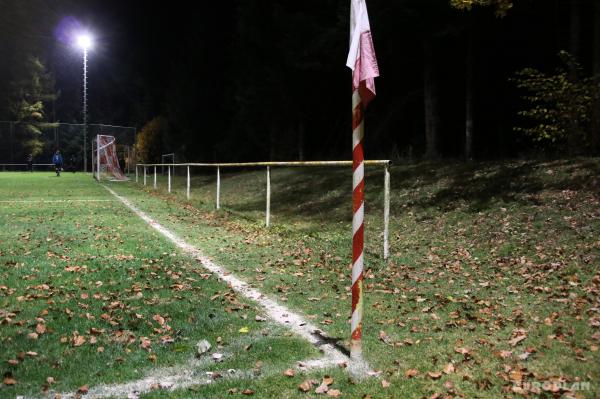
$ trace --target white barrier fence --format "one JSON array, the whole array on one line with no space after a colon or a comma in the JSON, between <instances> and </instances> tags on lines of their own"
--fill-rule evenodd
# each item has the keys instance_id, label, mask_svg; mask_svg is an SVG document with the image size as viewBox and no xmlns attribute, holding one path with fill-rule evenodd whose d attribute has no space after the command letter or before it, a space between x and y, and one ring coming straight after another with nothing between
<instances>
[{"instance_id":1,"label":"white barrier fence","mask_svg":"<svg viewBox=\"0 0 600 399\"><path fill-rule=\"evenodd\" d=\"M328 166L332 167L341 166L352 166L352 161L309 161L299 162L265 162L243 163L213 163L147 164L137 164L135 168L136 183L138 183L139 177L139 167L143 172L143 185L147 186L147 171L149 167L153 167L153 188L157 190L157 167L167 167L168 177L167 189L170 194L171 190L172 170L176 167L187 167L186 192L186 197L189 201L191 188L190 177L190 167L197 167L216 168L217 175L216 188L216 209L220 209L220 197L221 185L220 172L221 168L266 167L266 205L265 226L270 227L271 183L271 167L321 167ZM389 169L391 164L390 160L365 160L365 166L382 166L384 169L384 208L383 255L386 260L389 256L389 223L390 201L390 173Z\"/></svg>"}]
</instances>

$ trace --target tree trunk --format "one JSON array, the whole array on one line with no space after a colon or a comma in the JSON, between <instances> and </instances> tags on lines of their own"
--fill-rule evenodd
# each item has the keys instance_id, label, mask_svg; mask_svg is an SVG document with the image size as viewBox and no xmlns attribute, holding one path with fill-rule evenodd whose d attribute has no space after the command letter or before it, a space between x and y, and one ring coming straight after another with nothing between
<instances>
[{"instance_id":1,"label":"tree trunk","mask_svg":"<svg viewBox=\"0 0 600 399\"><path fill-rule=\"evenodd\" d=\"M594 20L593 43L593 74L600 74L600 2L594 2Z\"/></svg>"},{"instance_id":2,"label":"tree trunk","mask_svg":"<svg viewBox=\"0 0 600 399\"><path fill-rule=\"evenodd\" d=\"M276 152L276 127L274 123L270 123L269 136L269 161L273 161L275 160Z\"/></svg>"},{"instance_id":3,"label":"tree trunk","mask_svg":"<svg viewBox=\"0 0 600 399\"><path fill-rule=\"evenodd\" d=\"M470 27L467 36L466 64L465 99L465 156L468 161L473 158L473 144L474 122L474 108L473 97L474 93L473 78L474 69L473 44L473 38L472 27Z\"/></svg>"},{"instance_id":4,"label":"tree trunk","mask_svg":"<svg viewBox=\"0 0 600 399\"><path fill-rule=\"evenodd\" d=\"M571 0L570 13L569 41L569 50L570 54L574 57L575 61L580 62L580 49L581 27L581 7L580 0ZM570 74L571 79L574 80L577 78L577 72L575 69L571 69Z\"/></svg>"},{"instance_id":5,"label":"tree trunk","mask_svg":"<svg viewBox=\"0 0 600 399\"><path fill-rule=\"evenodd\" d=\"M425 38L423 43L424 51L424 105L425 117L426 157L431 159L439 157L439 118L438 109L437 86L434 70L434 61L432 45L432 40L429 38Z\"/></svg>"},{"instance_id":6,"label":"tree trunk","mask_svg":"<svg viewBox=\"0 0 600 399\"><path fill-rule=\"evenodd\" d=\"M594 4L593 16L594 16L593 20L594 25L593 30L593 74L600 77L600 2L596 1ZM600 151L600 99L596 99L595 102L592 114L592 130L591 134L592 140L592 149L597 155Z\"/></svg>"},{"instance_id":7,"label":"tree trunk","mask_svg":"<svg viewBox=\"0 0 600 399\"><path fill-rule=\"evenodd\" d=\"M304 151L305 132L304 123L300 122L298 128L298 160L303 162L305 158Z\"/></svg>"}]
</instances>

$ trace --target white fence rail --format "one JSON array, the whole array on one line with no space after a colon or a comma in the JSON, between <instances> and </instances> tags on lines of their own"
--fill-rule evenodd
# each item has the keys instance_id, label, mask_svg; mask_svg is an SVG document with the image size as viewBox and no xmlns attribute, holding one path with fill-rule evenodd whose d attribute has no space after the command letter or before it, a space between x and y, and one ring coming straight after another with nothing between
<instances>
[{"instance_id":1,"label":"white fence rail","mask_svg":"<svg viewBox=\"0 0 600 399\"><path fill-rule=\"evenodd\" d=\"M265 225L269 228L271 216L270 208L271 202L271 167L321 167L328 166L332 167L343 166L352 166L352 161L299 161L295 162L264 162L242 163L182 163L137 164L135 168L136 184L139 178L139 167L143 172L143 185L147 186L147 174L148 168L153 167L153 188L157 189L157 167L167 167L168 173L168 192L171 193L171 180L175 167L187 167L186 194L188 200L190 197L191 184L190 181L190 167L197 167L216 168L217 175L216 184L216 209L220 209L220 197L221 185L220 172L221 168L260 167L266 167L266 206ZM389 169L391 164L390 160L365 160L365 166L380 166L384 168L384 208L383 253L384 259L389 258L389 223L390 201L390 173Z\"/></svg>"}]
</instances>

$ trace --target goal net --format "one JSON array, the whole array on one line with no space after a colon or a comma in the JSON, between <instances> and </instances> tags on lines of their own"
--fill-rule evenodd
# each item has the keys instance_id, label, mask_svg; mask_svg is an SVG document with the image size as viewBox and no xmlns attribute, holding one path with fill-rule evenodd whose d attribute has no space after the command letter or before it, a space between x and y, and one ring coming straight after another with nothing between
<instances>
[{"instance_id":1,"label":"goal net","mask_svg":"<svg viewBox=\"0 0 600 399\"><path fill-rule=\"evenodd\" d=\"M103 178L121 181L127 179L120 166L115 137L106 135L97 135L94 139L92 145L92 169L94 177L99 181Z\"/></svg>"}]
</instances>

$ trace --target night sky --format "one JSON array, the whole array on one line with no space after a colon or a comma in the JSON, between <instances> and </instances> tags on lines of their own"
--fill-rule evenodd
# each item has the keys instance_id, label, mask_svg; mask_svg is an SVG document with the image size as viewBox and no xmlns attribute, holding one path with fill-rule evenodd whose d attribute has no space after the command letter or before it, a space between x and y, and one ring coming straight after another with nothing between
<instances>
[{"instance_id":1,"label":"night sky","mask_svg":"<svg viewBox=\"0 0 600 399\"><path fill-rule=\"evenodd\" d=\"M97 0L16 1L0 0L0 55L11 60L20 50L40 57L54 78L60 95L55 104L56 121L81 122L82 56L64 37L69 27L79 25L94 34L95 45L89 56L89 122L141 127L161 114L170 122L169 138L163 138L167 150L181 152L188 159L287 159L296 157L297 137L301 137L307 158L338 158L347 156L350 125L350 71L345 65L348 42L349 0L330 0L295 2L276 0L202 2L198 3ZM374 156L409 156L425 152L423 97L423 42L432 41L441 131L441 156L461 156L465 119L465 60L467 36L471 33L474 41L475 148L480 157L512 156L531 144L514 133L523 96L509 80L519 68L533 67L549 73L561 65L557 52L572 47L572 0L520 0L505 18L498 18L490 6L467 12L454 10L443 0L372 0L368 2L372 31L382 76L377 79L378 96L367 112L367 151ZM584 73L592 72L593 1L583 1L577 23L579 56ZM0 74L0 85L7 85L8 73ZM4 120L11 117L0 109Z\"/></svg>"}]
</instances>

